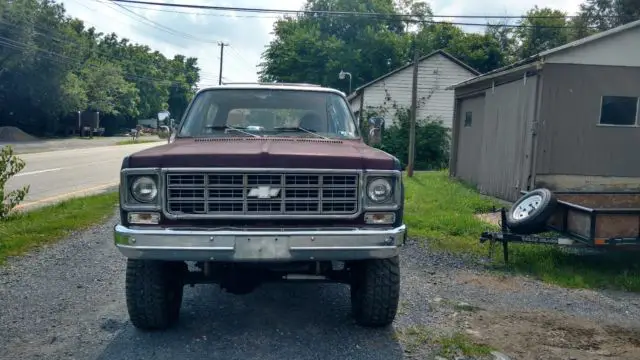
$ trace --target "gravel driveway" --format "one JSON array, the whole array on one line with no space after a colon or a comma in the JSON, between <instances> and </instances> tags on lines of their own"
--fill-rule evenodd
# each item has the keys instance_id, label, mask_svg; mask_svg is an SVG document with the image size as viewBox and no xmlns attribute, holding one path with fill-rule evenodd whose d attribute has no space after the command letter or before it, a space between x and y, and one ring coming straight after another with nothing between
<instances>
[{"instance_id":1,"label":"gravel driveway","mask_svg":"<svg viewBox=\"0 0 640 360\"><path fill-rule=\"evenodd\" d=\"M349 318L348 287L339 285L297 285L277 284L265 285L250 295L238 296L221 293L213 284L186 288L181 322L178 327L166 332L144 333L135 330L128 321L124 299L124 258L113 248L111 231L116 219L25 257L13 260L0 270L0 359L226 359L433 359L434 341L426 340L432 334L446 334L457 331L472 339L476 337L515 359L639 359L640 352L640 295L563 289L520 277L499 278L469 265L459 257L430 254L411 241L403 251L403 289L400 310L393 330L374 330L357 327Z\"/></svg>"}]
</instances>

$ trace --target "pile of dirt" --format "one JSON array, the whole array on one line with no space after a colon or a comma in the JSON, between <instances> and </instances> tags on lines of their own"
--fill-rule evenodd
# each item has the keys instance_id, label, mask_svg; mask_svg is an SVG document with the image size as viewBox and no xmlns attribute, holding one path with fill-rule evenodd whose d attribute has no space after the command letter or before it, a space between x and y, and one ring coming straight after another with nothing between
<instances>
[{"instance_id":1,"label":"pile of dirt","mask_svg":"<svg viewBox=\"0 0 640 360\"><path fill-rule=\"evenodd\" d=\"M16 127L10 126L0 127L0 142L22 142L37 141L37 138L27 133Z\"/></svg>"},{"instance_id":2,"label":"pile of dirt","mask_svg":"<svg viewBox=\"0 0 640 360\"><path fill-rule=\"evenodd\" d=\"M476 313L472 323L473 333L493 347L498 348L517 359L528 360L558 360L565 359L598 360L609 358L624 360L634 360L640 358L640 329L607 324L547 310L546 311L510 312L495 313L483 312Z\"/></svg>"}]
</instances>

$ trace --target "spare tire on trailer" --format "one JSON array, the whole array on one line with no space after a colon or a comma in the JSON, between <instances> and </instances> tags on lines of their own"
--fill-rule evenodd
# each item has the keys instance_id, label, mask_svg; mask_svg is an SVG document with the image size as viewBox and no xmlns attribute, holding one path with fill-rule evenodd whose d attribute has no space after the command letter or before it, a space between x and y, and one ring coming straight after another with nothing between
<instances>
[{"instance_id":1,"label":"spare tire on trailer","mask_svg":"<svg viewBox=\"0 0 640 360\"><path fill-rule=\"evenodd\" d=\"M538 188L529 192L516 201L506 214L506 225L511 232L522 235L539 233L545 231L546 223L553 214L557 205L557 200L555 196L549 189L543 188Z\"/></svg>"}]
</instances>

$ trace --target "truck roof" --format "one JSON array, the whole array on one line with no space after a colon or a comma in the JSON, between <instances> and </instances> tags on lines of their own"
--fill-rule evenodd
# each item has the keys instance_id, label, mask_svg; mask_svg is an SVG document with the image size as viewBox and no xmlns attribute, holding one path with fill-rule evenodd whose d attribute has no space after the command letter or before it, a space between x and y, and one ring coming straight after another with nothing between
<instances>
[{"instance_id":1,"label":"truck roof","mask_svg":"<svg viewBox=\"0 0 640 360\"><path fill-rule=\"evenodd\" d=\"M199 92L216 89L262 89L281 90L304 91L327 92L335 93L344 97L346 94L336 89L325 87L319 85L302 83L226 83L228 84L213 86L208 86L199 90Z\"/></svg>"}]
</instances>

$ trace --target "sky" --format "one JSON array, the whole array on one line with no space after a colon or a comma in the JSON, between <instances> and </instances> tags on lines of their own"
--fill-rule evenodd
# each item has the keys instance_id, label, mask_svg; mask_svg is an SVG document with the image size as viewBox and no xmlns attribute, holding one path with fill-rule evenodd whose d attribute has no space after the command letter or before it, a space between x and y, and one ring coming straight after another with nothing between
<instances>
[{"instance_id":1,"label":"sky","mask_svg":"<svg viewBox=\"0 0 640 360\"><path fill-rule=\"evenodd\" d=\"M201 70L199 87L217 84L220 70L220 47L217 42L225 42L222 70L223 82L256 82L261 54L272 39L272 26L278 15L237 12L174 8L119 3L121 7L108 0L56 0L64 5L69 15L83 20L87 26L94 26L99 32L113 33L137 43L144 44L168 57L172 57L177 54L198 58L198 64ZM521 15L535 5L563 10L575 15L581 0L433 0L430 3L434 15ZM256 0L146 0L154 2L257 8L299 10L306 0L280 0L276 1ZM482 19L449 19L458 22L486 22ZM483 27L465 27L465 31L483 31Z\"/></svg>"}]
</instances>

